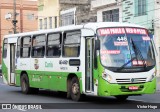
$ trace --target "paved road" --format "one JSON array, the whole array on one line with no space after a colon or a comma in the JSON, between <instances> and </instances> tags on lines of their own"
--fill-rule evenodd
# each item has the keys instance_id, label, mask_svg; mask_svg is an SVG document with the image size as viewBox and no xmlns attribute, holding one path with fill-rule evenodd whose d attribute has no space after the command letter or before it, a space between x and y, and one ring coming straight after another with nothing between
<instances>
[{"instance_id":1,"label":"paved road","mask_svg":"<svg viewBox=\"0 0 160 112\"><path fill-rule=\"evenodd\" d=\"M35 94L27 95L22 94L20 88L18 87L13 87L6 85L5 86L2 82L2 80L0 77L0 103L45 103L43 107L50 108L54 107L58 109L62 107L63 108L76 108L77 105L82 107L82 109L76 109L76 112L90 111L92 112L103 111L105 112L124 111L123 108L131 108L136 106L138 109L137 105L140 106L147 105L144 103L159 103L159 106L158 106L160 109L160 78L158 78L157 85L157 91L156 93L151 95L133 96L129 97L127 101L123 102L117 102L116 98L110 97L105 98L101 97L87 97L85 101L81 102L75 102L66 98L66 94L62 94L60 95L56 92L44 90L40 90L40 93L36 95ZM149 109L145 110L140 109L133 110L133 109L128 111L139 111L148 112L150 111ZM75 109L66 110L60 109L61 112L62 111L68 112L73 111L75 112ZM90 109L84 110L82 110L86 108L86 105L90 107ZM153 110L151 111L156 111L158 112L160 110ZM152 104L152 106L157 106L154 104ZM54 110L54 112L57 111L59 111L60 110ZM52 103L50 104L45 104L47 103ZM105 110L107 109L105 108L111 108L109 109ZM12 110L13 112L17 110ZM41 110L42 112L45 110ZM54 105L52 104L55 103ZM98 109L93 109L96 108Z\"/></svg>"}]
</instances>

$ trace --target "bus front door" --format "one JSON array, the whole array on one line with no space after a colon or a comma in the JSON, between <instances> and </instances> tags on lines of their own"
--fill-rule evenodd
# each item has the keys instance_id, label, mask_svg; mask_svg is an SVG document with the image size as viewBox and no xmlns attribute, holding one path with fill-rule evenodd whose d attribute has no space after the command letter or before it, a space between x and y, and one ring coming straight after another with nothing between
<instances>
[{"instance_id":1,"label":"bus front door","mask_svg":"<svg viewBox=\"0 0 160 112\"><path fill-rule=\"evenodd\" d=\"M12 43L10 45L10 82L11 86L13 84L15 84L15 45L16 44Z\"/></svg>"},{"instance_id":2,"label":"bus front door","mask_svg":"<svg viewBox=\"0 0 160 112\"><path fill-rule=\"evenodd\" d=\"M85 78L85 88L86 92L90 93L93 92L94 92L94 84L93 80L94 76L93 78L94 74L93 69L93 58L94 54L93 56L94 52L94 38L88 37L90 38L86 38L86 57L85 55L86 59L85 63L86 67L86 69L85 73L86 71L85 75L86 73Z\"/></svg>"}]
</instances>

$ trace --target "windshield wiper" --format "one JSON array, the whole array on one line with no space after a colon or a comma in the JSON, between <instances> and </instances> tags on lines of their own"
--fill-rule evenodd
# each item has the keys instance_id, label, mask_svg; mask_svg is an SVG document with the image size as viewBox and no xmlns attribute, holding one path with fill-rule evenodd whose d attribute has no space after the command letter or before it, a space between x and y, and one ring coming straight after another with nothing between
<instances>
[{"instance_id":1,"label":"windshield wiper","mask_svg":"<svg viewBox=\"0 0 160 112\"><path fill-rule=\"evenodd\" d=\"M135 58L137 61L137 65L138 63L138 55L139 55L143 63L144 69L146 68L146 64L144 59L138 47L137 48L135 44L132 39L131 37L131 41L133 49L136 55L136 57L132 58L130 59L132 60L130 60L124 64L119 68L115 71L120 71L121 70L127 65L133 61Z\"/></svg>"},{"instance_id":2,"label":"windshield wiper","mask_svg":"<svg viewBox=\"0 0 160 112\"><path fill-rule=\"evenodd\" d=\"M135 57L133 58L124 64L119 68L115 71L120 71L121 70L130 63L135 59L137 58Z\"/></svg>"},{"instance_id":3,"label":"windshield wiper","mask_svg":"<svg viewBox=\"0 0 160 112\"><path fill-rule=\"evenodd\" d=\"M138 56L138 54L141 59L142 60L144 69L146 68L146 65L144 57L143 57L141 52L138 47L137 47L132 39L131 37L131 41L133 49L136 55L137 58ZM137 65L138 63L138 58L137 60Z\"/></svg>"}]
</instances>

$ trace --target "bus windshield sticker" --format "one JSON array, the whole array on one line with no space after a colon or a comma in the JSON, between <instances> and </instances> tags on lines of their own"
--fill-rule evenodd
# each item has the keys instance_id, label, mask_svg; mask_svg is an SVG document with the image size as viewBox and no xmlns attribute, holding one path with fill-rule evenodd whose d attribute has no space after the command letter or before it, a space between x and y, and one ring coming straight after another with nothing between
<instances>
[{"instance_id":1,"label":"bus windshield sticker","mask_svg":"<svg viewBox=\"0 0 160 112\"><path fill-rule=\"evenodd\" d=\"M144 36L141 38L145 41L150 41L150 37L146 36Z\"/></svg>"},{"instance_id":2,"label":"bus windshield sticker","mask_svg":"<svg viewBox=\"0 0 160 112\"><path fill-rule=\"evenodd\" d=\"M118 36L117 39L117 41L127 41L127 37L126 36L122 37L124 36Z\"/></svg>"},{"instance_id":3,"label":"bus windshield sticker","mask_svg":"<svg viewBox=\"0 0 160 112\"><path fill-rule=\"evenodd\" d=\"M142 34L146 35L147 33L145 29L133 28L124 28L126 29L126 33L131 34Z\"/></svg>"},{"instance_id":4,"label":"bus windshield sticker","mask_svg":"<svg viewBox=\"0 0 160 112\"><path fill-rule=\"evenodd\" d=\"M120 54L120 50L101 50L101 54Z\"/></svg>"},{"instance_id":5,"label":"bus windshield sticker","mask_svg":"<svg viewBox=\"0 0 160 112\"><path fill-rule=\"evenodd\" d=\"M107 59L105 55L102 55L101 58L102 60L106 60Z\"/></svg>"},{"instance_id":6,"label":"bus windshield sticker","mask_svg":"<svg viewBox=\"0 0 160 112\"><path fill-rule=\"evenodd\" d=\"M114 42L114 46L128 46L128 42L126 41L124 42Z\"/></svg>"},{"instance_id":7,"label":"bus windshield sticker","mask_svg":"<svg viewBox=\"0 0 160 112\"><path fill-rule=\"evenodd\" d=\"M135 60L131 62L133 63L132 64L135 66L143 66L144 63L146 64L146 60L143 64L143 61L141 60L137 60L139 61Z\"/></svg>"},{"instance_id":8,"label":"bus windshield sticker","mask_svg":"<svg viewBox=\"0 0 160 112\"><path fill-rule=\"evenodd\" d=\"M101 58L101 60L106 60L106 56L104 55L102 55Z\"/></svg>"},{"instance_id":9,"label":"bus windshield sticker","mask_svg":"<svg viewBox=\"0 0 160 112\"><path fill-rule=\"evenodd\" d=\"M113 34L125 34L125 32L124 28L107 28L103 29L99 29L99 35L102 36Z\"/></svg>"}]
</instances>

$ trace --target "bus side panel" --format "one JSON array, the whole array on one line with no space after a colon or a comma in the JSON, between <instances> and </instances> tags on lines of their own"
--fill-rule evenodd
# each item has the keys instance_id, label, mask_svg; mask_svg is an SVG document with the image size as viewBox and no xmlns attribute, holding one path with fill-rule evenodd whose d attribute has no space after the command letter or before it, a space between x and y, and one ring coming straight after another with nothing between
<instances>
[{"instance_id":1,"label":"bus side panel","mask_svg":"<svg viewBox=\"0 0 160 112\"><path fill-rule=\"evenodd\" d=\"M53 90L57 91L59 88L58 81L58 77L57 77L59 73L57 72L58 73L51 72L47 72L47 74L49 77L49 83L48 81L49 85L49 89L52 90ZM53 74L55 75L50 75Z\"/></svg>"},{"instance_id":2,"label":"bus side panel","mask_svg":"<svg viewBox=\"0 0 160 112\"><path fill-rule=\"evenodd\" d=\"M8 60L4 59L2 61L2 68L3 82L6 84L8 84L8 74L7 61Z\"/></svg>"},{"instance_id":3,"label":"bus side panel","mask_svg":"<svg viewBox=\"0 0 160 112\"><path fill-rule=\"evenodd\" d=\"M98 65L98 74L99 72L98 77L99 77L98 82L98 93L96 94L100 95L101 91L101 87L103 86L100 79L102 78L102 74L104 70L104 68L101 64L100 60L100 56L97 57Z\"/></svg>"},{"instance_id":4,"label":"bus side panel","mask_svg":"<svg viewBox=\"0 0 160 112\"><path fill-rule=\"evenodd\" d=\"M31 87L40 88L48 89L48 77L46 76L46 72L44 70L45 64L44 66L45 61L44 60L46 59L42 58L31 58L30 62L31 60L30 67L31 71L30 74L31 72L30 77L30 85Z\"/></svg>"},{"instance_id":5,"label":"bus side panel","mask_svg":"<svg viewBox=\"0 0 160 112\"><path fill-rule=\"evenodd\" d=\"M30 58L17 58L16 61L16 66L17 66L15 71L16 79L16 86L20 86L20 79L21 81L20 77L22 74L22 72L26 72L26 76L27 74L29 79L30 79Z\"/></svg>"},{"instance_id":6,"label":"bus side panel","mask_svg":"<svg viewBox=\"0 0 160 112\"><path fill-rule=\"evenodd\" d=\"M20 86L21 82L20 78L21 78L22 71L25 71L27 74L30 80L30 70L15 70L16 80L16 86Z\"/></svg>"},{"instance_id":7,"label":"bus side panel","mask_svg":"<svg viewBox=\"0 0 160 112\"><path fill-rule=\"evenodd\" d=\"M60 82L59 89L57 90L63 91L67 91L67 78L69 74L73 74L74 73L75 75L79 80L80 85L80 89L82 92L82 87L81 83L82 85L82 80L81 79L82 75L81 72L76 72L72 71L74 72L64 72L60 74L63 74L61 75L61 79L59 80Z\"/></svg>"},{"instance_id":8,"label":"bus side panel","mask_svg":"<svg viewBox=\"0 0 160 112\"><path fill-rule=\"evenodd\" d=\"M46 58L45 63L45 72L46 70L45 74L48 78L49 79L48 81L49 89L53 90L62 91L66 92L67 90L67 78L69 74L75 74L75 76L78 76L76 77L81 78L81 73L79 72L77 72L77 66L70 66L69 63L69 59L59 58Z\"/></svg>"},{"instance_id":9,"label":"bus side panel","mask_svg":"<svg viewBox=\"0 0 160 112\"><path fill-rule=\"evenodd\" d=\"M72 59L78 59L78 57L76 58L71 57L69 58L63 58L61 62L62 62L60 65L60 70L61 74L59 75L61 75L59 79L59 83L60 81L59 86L59 90L62 91L67 91L67 78L69 74L73 74L79 79L83 78L82 77L81 68L81 66L72 65L74 66L70 65L69 61ZM82 87L81 85L80 88Z\"/></svg>"},{"instance_id":10,"label":"bus side panel","mask_svg":"<svg viewBox=\"0 0 160 112\"><path fill-rule=\"evenodd\" d=\"M47 85L48 83L48 88L52 90L57 90L55 91L59 90L60 76L61 72L60 71L59 59L61 58L57 57L59 58L55 57L50 58L52 57L46 57L44 61L45 61L45 67L44 65L45 74L48 78L48 82Z\"/></svg>"},{"instance_id":11,"label":"bus side panel","mask_svg":"<svg viewBox=\"0 0 160 112\"><path fill-rule=\"evenodd\" d=\"M20 86L20 78L21 70L15 70L16 82L16 86Z\"/></svg>"}]
</instances>

